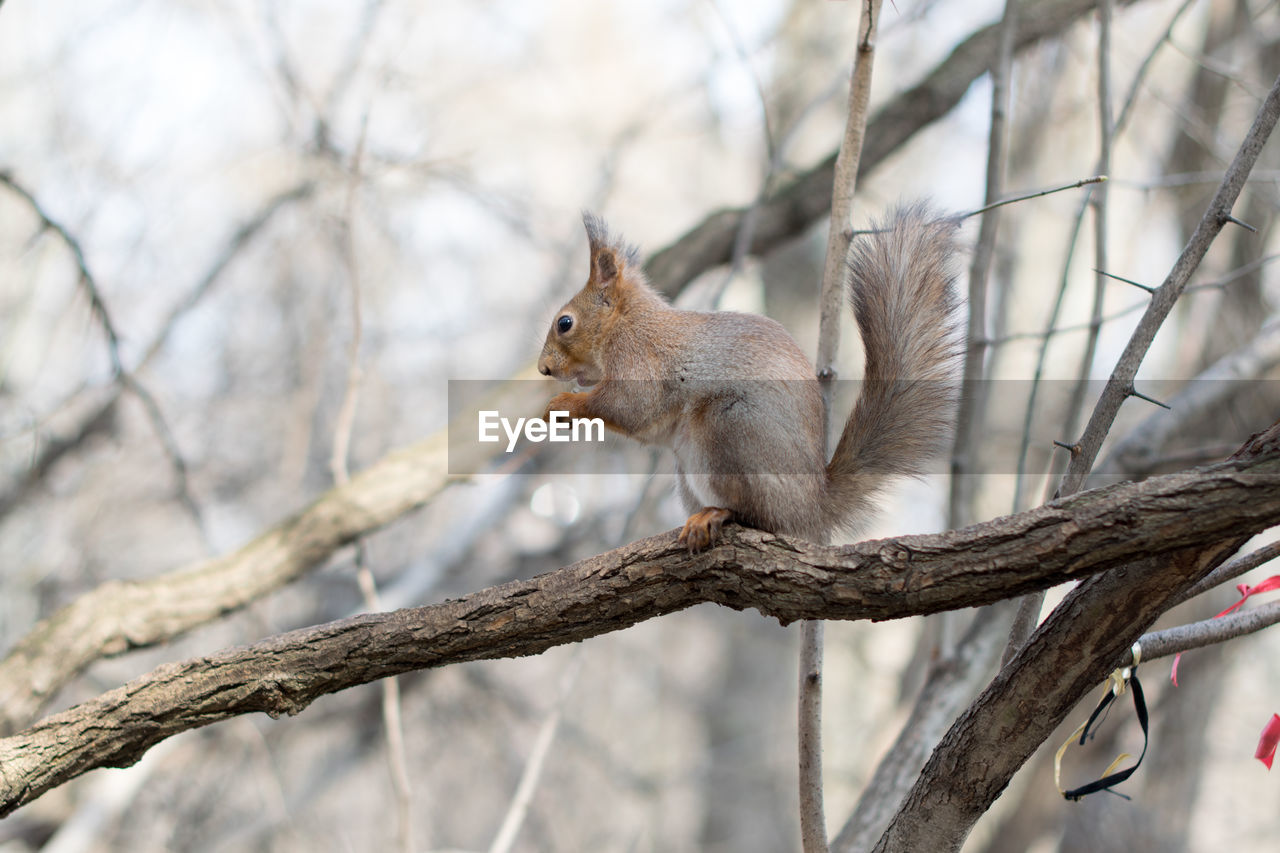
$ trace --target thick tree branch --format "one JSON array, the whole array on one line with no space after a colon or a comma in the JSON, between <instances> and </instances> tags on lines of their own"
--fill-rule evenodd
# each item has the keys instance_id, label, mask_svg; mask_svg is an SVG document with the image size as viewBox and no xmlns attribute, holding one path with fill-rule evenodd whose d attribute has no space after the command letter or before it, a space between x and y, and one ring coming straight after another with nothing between
<instances>
[{"instance_id":1,"label":"thick tree branch","mask_svg":"<svg viewBox=\"0 0 1280 853\"><path fill-rule=\"evenodd\" d=\"M154 744L176 733L244 713L295 714L321 695L404 672L472 660L531 655L704 602L757 611L785 622L803 619L890 619L988 603L1128 564L1142 555L1162 564L1159 557L1206 542L1241 539L1280 522L1280 443L1272 442L1245 459L1080 494L1021 514L946 533L866 542L843 548L824 547L734 527L725 543L702 555L689 556L668 532L532 579L512 582L437 605L357 617L284 634L253 645L164 666L120 688L44 720L20 734L0 740L0 817L91 768L130 765ZM1132 571L1106 583L1132 590ZM1073 652L1092 661L1092 648ZM1123 646L1103 658L1114 661ZM1034 637L1027 649L1044 647Z\"/></svg>"}]
</instances>

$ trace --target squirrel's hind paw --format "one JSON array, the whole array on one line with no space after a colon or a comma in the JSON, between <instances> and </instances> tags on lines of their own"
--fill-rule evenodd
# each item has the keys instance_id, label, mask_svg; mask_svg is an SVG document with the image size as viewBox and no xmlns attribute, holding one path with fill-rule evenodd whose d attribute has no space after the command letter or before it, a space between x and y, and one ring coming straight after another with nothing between
<instances>
[{"instance_id":1,"label":"squirrel's hind paw","mask_svg":"<svg viewBox=\"0 0 1280 853\"><path fill-rule=\"evenodd\" d=\"M687 547L690 553L700 552L715 544L725 523L733 518L733 513L727 509L716 507L706 507L690 516L679 534L678 541Z\"/></svg>"}]
</instances>

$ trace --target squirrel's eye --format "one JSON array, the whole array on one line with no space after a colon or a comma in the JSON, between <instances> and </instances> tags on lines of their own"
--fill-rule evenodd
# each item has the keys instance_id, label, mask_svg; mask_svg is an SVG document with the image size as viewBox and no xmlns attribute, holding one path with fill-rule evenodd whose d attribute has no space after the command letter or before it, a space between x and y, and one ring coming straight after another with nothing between
<instances>
[{"instance_id":1,"label":"squirrel's eye","mask_svg":"<svg viewBox=\"0 0 1280 853\"><path fill-rule=\"evenodd\" d=\"M573 327L573 318L567 314L559 317L556 323L556 328L560 334L565 334Z\"/></svg>"}]
</instances>

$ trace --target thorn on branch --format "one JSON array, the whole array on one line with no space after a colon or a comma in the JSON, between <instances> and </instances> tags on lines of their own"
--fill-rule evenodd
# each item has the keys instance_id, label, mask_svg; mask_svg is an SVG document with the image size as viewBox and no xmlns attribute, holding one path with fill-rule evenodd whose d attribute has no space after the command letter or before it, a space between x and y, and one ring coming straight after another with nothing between
<instances>
[{"instance_id":1,"label":"thorn on branch","mask_svg":"<svg viewBox=\"0 0 1280 853\"><path fill-rule=\"evenodd\" d=\"M1058 447L1069 451L1073 458L1077 456L1081 451L1079 444L1071 444L1055 439L1052 443Z\"/></svg>"},{"instance_id":2,"label":"thorn on branch","mask_svg":"<svg viewBox=\"0 0 1280 853\"><path fill-rule=\"evenodd\" d=\"M1229 214L1225 214L1223 218L1223 223L1232 223L1244 228L1252 233L1257 233L1257 228Z\"/></svg>"},{"instance_id":3,"label":"thorn on branch","mask_svg":"<svg viewBox=\"0 0 1280 853\"><path fill-rule=\"evenodd\" d=\"M1171 406L1154 398L1143 394L1139 392L1134 388L1131 385L1127 393L1130 396L1138 398L1158 406L1167 410L1171 410Z\"/></svg>"},{"instance_id":4,"label":"thorn on branch","mask_svg":"<svg viewBox=\"0 0 1280 853\"><path fill-rule=\"evenodd\" d=\"M1110 273L1100 269L1094 268L1094 272L1103 276L1126 283L1145 291L1149 294L1155 294L1155 288L1121 276Z\"/></svg>"}]
</instances>

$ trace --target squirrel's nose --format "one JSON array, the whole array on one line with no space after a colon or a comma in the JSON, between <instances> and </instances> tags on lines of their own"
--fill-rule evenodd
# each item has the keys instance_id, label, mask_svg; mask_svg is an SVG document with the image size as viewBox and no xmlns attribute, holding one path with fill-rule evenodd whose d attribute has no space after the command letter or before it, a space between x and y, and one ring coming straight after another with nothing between
<instances>
[{"instance_id":1,"label":"squirrel's nose","mask_svg":"<svg viewBox=\"0 0 1280 853\"><path fill-rule=\"evenodd\" d=\"M538 369L541 374L545 376L551 376L551 370L547 365L539 363Z\"/></svg>"}]
</instances>

